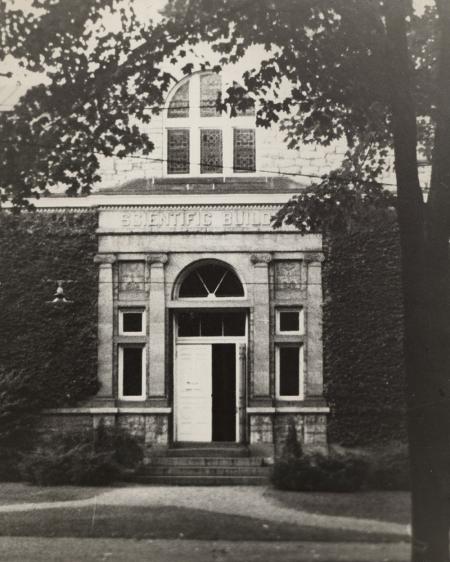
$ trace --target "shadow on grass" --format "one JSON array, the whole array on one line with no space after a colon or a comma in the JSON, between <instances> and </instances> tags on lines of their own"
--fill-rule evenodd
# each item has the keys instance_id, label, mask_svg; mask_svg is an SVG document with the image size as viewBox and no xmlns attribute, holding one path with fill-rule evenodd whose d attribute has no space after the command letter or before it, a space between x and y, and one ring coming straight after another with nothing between
<instances>
[{"instance_id":1,"label":"shadow on grass","mask_svg":"<svg viewBox=\"0 0 450 562\"><path fill-rule=\"evenodd\" d=\"M5 513L0 514L0 536L68 537L91 537L149 539L172 539L281 541L313 541L336 542L340 541L383 542L392 542L406 539L405 537L344 530L328 529L274 522L255 518L216 513L203 510L169 507L90 506L79 508L48 509L33 511Z\"/></svg>"},{"instance_id":2,"label":"shadow on grass","mask_svg":"<svg viewBox=\"0 0 450 562\"><path fill-rule=\"evenodd\" d=\"M63 486L55 486L43 487L25 483L7 482L0 482L0 506L7 505L25 503L37 503L59 501L67 501L87 499L91 498L118 487L126 486L119 484L113 487Z\"/></svg>"},{"instance_id":3,"label":"shadow on grass","mask_svg":"<svg viewBox=\"0 0 450 562\"><path fill-rule=\"evenodd\" d=\"M409 492L384 492L378 491L346 493L295 492L270 489L264 493L265 497L274 501L277 505L315 514L350 517L375 520L406 525L410 523L411 500Z\"/></svg>"}]
</instances>

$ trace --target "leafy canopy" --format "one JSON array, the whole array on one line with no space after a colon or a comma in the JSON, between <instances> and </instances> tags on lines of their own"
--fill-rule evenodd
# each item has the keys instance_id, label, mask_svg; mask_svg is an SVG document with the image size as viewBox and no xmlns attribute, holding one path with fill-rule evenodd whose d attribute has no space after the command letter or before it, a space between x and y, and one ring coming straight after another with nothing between
<instances>
[{"instance_id":1,"label":"leafy canopy","mask_svg":"<svg viewBox=\"0 0 450 562\"><path fill-rule=\"evenodd\" d=\"M147 123L152 113L147 108L160 106L173 77L159 65L178 43L171 38L170 28L157 27L152 21L140 22L131 4L114 0L32 0L33 9L26 11L1 2L5 14L0 52L0 60L16 58L24 69L43 73L43 83L30 89L11 112L0 113L0 193L3 201L10 199L16 204L23 204L26 197L37 196L55 185L66 185L68 195L86 194L99 178L99 156L125 156L137 151L148 154L154 146L147 135L141 132L136 120Z\"/></svg>"},{"instance_id":2,"label":"leafy canopy","mask_svg":"<svg viewBox=\"0 0 450 562\"><path fill-rule=\"evenodd\" d=\"M26 197L39 194L56 185L66 185L68 194L88 193L99 177L99 155L123 157L138 151L146 155L153 149L152 141L138 128L138 121L149 122L152 112L157 112L172 81L167 62L176 62L204 40L211 42L220 59L220 65L238 62L252 45L263 45L267 54L243 75L240 86L229 88L223 104L242 109L250 93L258 102L257 124L263 126L280 121L290 148L305 143L328 144L337 139L345 138L349 148L347 161L357 177L374 179L383 167L392 139L386 64L386 33L381 1L373 0L169 0L160 22L138 19L131 2L116 0L32 0L33 9L26 11L2 2L5 13L0 58L15 57L26 69L45 73L45 82L29 90L11 112L0 115L0 186L2 198L21 205ZM409 38L414 57L414 88L423 147L426 152L432 135L435 93L430 78L435 71L435 11L429 7L421 17L411 12L409 24ZM185 72L191 72L196 67L186 58Z\"/></svg>"}]
</instances>

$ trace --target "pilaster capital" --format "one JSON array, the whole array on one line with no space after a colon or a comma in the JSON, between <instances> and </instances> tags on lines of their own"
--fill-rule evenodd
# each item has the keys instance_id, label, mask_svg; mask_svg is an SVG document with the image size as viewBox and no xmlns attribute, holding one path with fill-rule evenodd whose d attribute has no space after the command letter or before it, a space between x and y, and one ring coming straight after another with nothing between
<instances>
[{"instance_id":1,"label":"pilaster capital","mask_svg":"<svg viewBox=\"0 0 450 562\"><path fill-rule=\"evenodd\" d=\"M116 258L114 254L98 254L94 256L94 263L102 265L111 265L116 262Z\"/></svg>"},{"instance_id":2,"label":"pilaster capital","mask_svg":"<svg viewBox=\"0 0 450 562\"><path fill-rule=\"evenodd\" d=\"M255 265L268 265L272 260L272 255L268 253L260 253L256 254L252 254L250 260L251 258L251 262Z\"/></svg>"},{"instance_id":3,"label":"pilaster capital","mask_svg":"<svg viewBox=\"0 0 450 562\"><path fill-rule=\"evenodd\" d=\"M156 264L158 264L164 266L168 261L168 255L164 253L159 253L157 254L149 254L146 256L146 260L149 265Z\"/></svg>"},{"instance_id":4,"label":"pilaster capital","mask_svg":"<svg viewBox=\"0 0 450 562\"><path fill-rule=\"evenodd\" d=\"M304 262L308 264L316 262L317 263L322 263L325 259L324 254L320 252L305 252Z\"/></svg>"}]
</instances>

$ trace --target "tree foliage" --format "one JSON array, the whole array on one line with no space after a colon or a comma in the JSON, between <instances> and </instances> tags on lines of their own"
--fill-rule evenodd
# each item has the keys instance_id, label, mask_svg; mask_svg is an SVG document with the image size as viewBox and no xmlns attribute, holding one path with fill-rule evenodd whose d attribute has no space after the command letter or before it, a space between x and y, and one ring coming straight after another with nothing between
<instances>
[{"instance_id":1,"label":"tree foliage","mask_svg":"<svg viewBox=\"0 0 450 562\"><path fill-rule=\"evenodd\" d=\"M27 197L40 195L55 186L66 186L68 195L86 194L99 178L99 156L123 156L138 151L148 154L154 146L147 134L142 133L136 121L149 122L152 109L161 104L172 79L171 74L158 66L177 44L165 29L156 27L152 21L140 23L130 5L116 0L34 0L33 9L26 11L6 5L2 0L5 17L2 26L2 42L0 46L0 61L9 56L19 60L22 68L43 73L43 83L30 89L11 111L0 114L0 193L3 201L10 199L15 205L23 205ZM108 19L114 23L109 29L105 24Z\"/></svg>"},{"instance_id":2,"label":"tree foliage","mask_svg":"<svg viewBox=\"0 0 450 562\"><path fill-rule=\"evenodd\" d=\"M387 213L395 208L395 197L391 192L383 188L381 184L375 181L362 180L352 175L347 175L341 172L333 171L329 175L325 175L320 183L312 185L291 198L278 212L273 223L275 228L279 228L284 224L294 225L302 234L326 232L341 232L350 231L353 224L361 224L375 213Z\"/></svg>"},{"instance_id":3,"label":"tree foliage","mask_svg":"<svg viewBox=\"0 0 450 562\"><path fill-rule=\"evenodd\" d=\"M385 87L390 80L386 60L388 53L383 5L380 0L289 0L250 2L246 1L170 0L165 14L182 27L186 36L197 41L206 36L214 43L214 50L221 54L221 64L234 63L244 56L248 47L254 44L264 45L267 54L263 61L244 73L242 78L243 92L231 88L225 102L238 105L249 91L258 99L257 123L265 127L281 119L289 146L296 147L303 143L328 144L334 140L345 138L352 153L363 150L361 157L373 172L375 162L383 166L386 153L384 149L392 144L392 129L389 88ZM414 67L414 94L422 124L424 149L429 147L429 137L435 113L436 93L432 78L436 72L436 39L437 15L434 6L428 6L423 14L419 15L410 10L408 32Z\"/></svg>"},{"instance_id":4,"label":"tree foliage","mask_svg":"<svg viewBox=\"0 0 450 562\"><path fill-rule=\"evenodd\" d=\"M100 178L100 157L114 155L121 157L137 152L148 154L153 148L152 140L139 128L139 122L148 122L161 104L173 79L166 63L179 61L196 45L207 37L220 57L220 64L233 63L243 57L248 46L258 43L267 49L266 58L245 73L239 84L230 88L221 103L242 109L253 96L258 102L257 123L263 127L279 120L291 148L305 142L327 144L337 139L346 138L354 167L372 177L383 168L392 133L386 65L386 35L381 2L377 0L262 0L258 2L235 0L169 0L161 22L138 18L131 3L117 0L34 0L32 9L25 10L2 0L4 19L0 49L0 61L13 57L27 70L42 73L43 82L26 93L12 111L0 114L0 187L2 199L21 206L27 197L38 196L57 185L66 186L68 195L86 194ZM431 78L436 70L436 10L428 8L422 16L410 13L409 38L414 59L414 93L417 104L423 150L428 152L432 135L436 93ZM185 72L191 72L196 66L186 59Z\"/></svg>"}]
</instances>

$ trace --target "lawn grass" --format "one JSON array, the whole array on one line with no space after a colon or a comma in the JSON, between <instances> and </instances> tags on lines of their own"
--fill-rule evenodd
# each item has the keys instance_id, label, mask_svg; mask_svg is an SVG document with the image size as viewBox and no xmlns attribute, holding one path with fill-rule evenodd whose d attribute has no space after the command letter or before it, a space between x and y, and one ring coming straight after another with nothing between
<instances>
[{"instance_id":1,"label":"lawn grass","mask_svg":"<svg viewBox=\"0 0 450 562\"><path fill-rule=\"evenodd\" d=\"M4 513L0 513L0 536L11 536L101 538L168 539L229 540L234 541L252 540L259 541L382 542L394 542L405 539L405 537L326 528L321 528L276 522L250 517L217 513L204 510L173 507L113 506L95 505L79 508L64 508Z\"/></svg>"},{"instance_id":2,"label":"lawn grass","mask_svg":"<svg viewBox=\"0 0 450 562\"><path fill-rule=\"evenodd\" d=\"M348 493L291 492L270 489L264 494L280 505L307 512L327 515L344 516L376 520L395 523L410 524L411 501L409 492L387 492L375 491Z\"/></svg>"},{"instance_id":3,"label":"lawn grass","mask_svg":"<svg viewBox=\"0 0 450 562\"><path fill-rule=\"evenodd\" d=\"M111 487L90 487L66 486L42 487L24 483L12 482L0 482L0 505L4 505L24 503L35 503L87 499L95 496L112 489Z\"/></svg>"}]
</instances>

